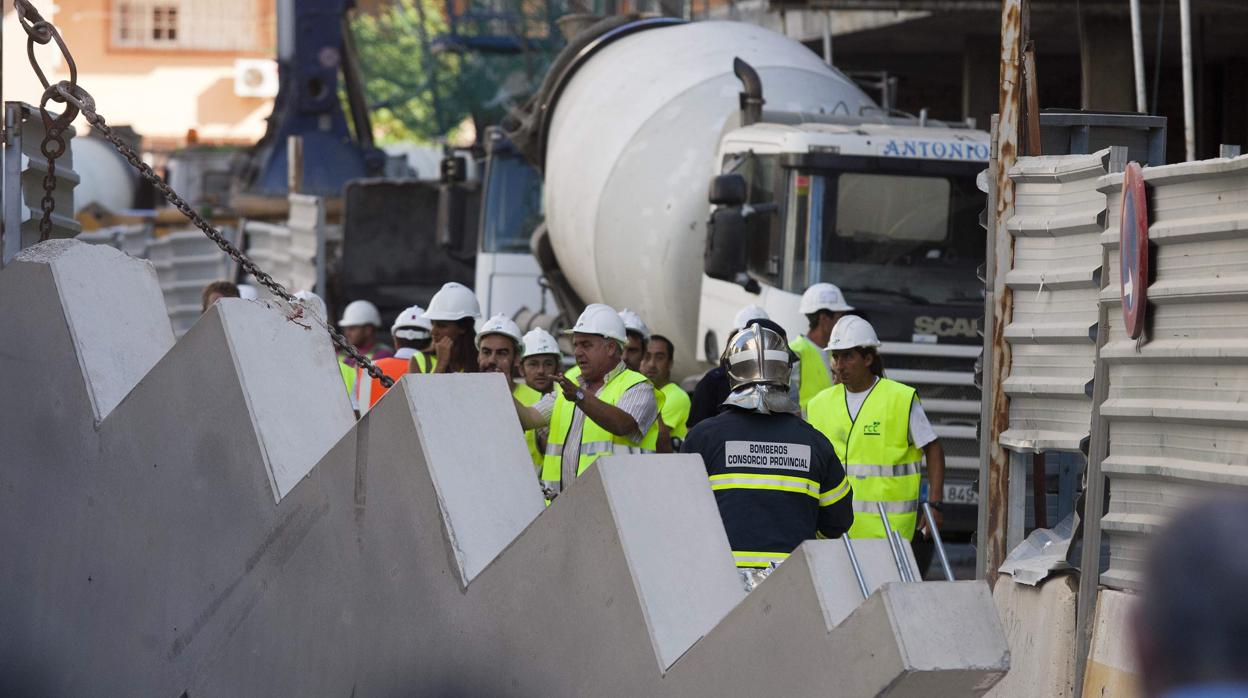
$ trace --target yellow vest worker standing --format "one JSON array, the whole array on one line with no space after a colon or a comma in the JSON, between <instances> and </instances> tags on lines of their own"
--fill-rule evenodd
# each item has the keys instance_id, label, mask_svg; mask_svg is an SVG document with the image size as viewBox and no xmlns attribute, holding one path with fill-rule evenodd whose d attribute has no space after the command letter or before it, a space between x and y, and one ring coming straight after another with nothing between
<instances>
[{"instance_id":1,"label":"yellow vest worker standing","mask_svg":"<svg viewBox=\"0 0 1248 698\"><path fill-rule=\"evenodd\" d=\"M658 452L666 453L679 451L681 442L687 434L687 423L690 412L691 402L689 395L678 385L671 380L671 371L674 359L674 345L668 338L657 334L651 336L646 345L646 350L641 363L641 373L649 379L664 398L660 409L658 447Z\"/></svg>"},{"instance_id":2,"label":"yellow vest worker standing","mask_svg":"<svg viewBox=\"0 0 1248 698\"><path fill-rule=\"evenodd\" d=\"M809 330L806 335L792 341L789 346L799 357L799 374L797 383L799 404L803 414L807 414L809 401L834 383L824 348L837 321L854 308L847 304L839 288L829 283L818 283L808 287L801 300L799 311L809 319Z\"/></svg>"},{"instance_id":3,"label":"yellow vest worker standing","mask_svg":"<svg viewBox=\"0 0 1248 698\"><path fill-rule=\"evenodd\" d=\"M844 316L833 329L828 347L839 383L817 395L809 404L808 421L830 440L844 466L854 493L854 522L849 532L850 538L878 538L886 535L877 504L882 502L892 528L908 540L914 537L919 504L921 467L926 457L929 483L929 500L939 527L941 521L940 504L943 497L944 453L912 387L885 378L877 349L881 344L871 324L856 316ZM926 533L925 522L918 528Z\"/></svg>"},{"instance_id":4,"label":"yellow vest worker standing","mask_svg":"<svg viewBox=\"0 0 1248 698\"><path fill-rule=\"evenodd\" d=\"M552 499L598 459L618 453L651 453L656 450L658 434L657 419L658 407L654 388L644 376L627 368L622 359L627 336L623 322L614 309L602 304L591 304L584 311L571 331L575 358L582 372L577 383L561 376L556 379L560 389L542 399L535 407L525 407L516 401L516 409L524 430L549 425L550 431L540 479L548 499Z\"/></svg>"},{"instance_id":5,"label":"yellow vest worker standing","mask_svg":"<svg viewBox=\"0 0 1248 698\"><path fill-rule=\"evenodd\" d=\"M524 349L520 365L520 372L524 382L517 386L514 395L520 404L527 407L533 407L544 397L553 393L555 380L561 366L562 353L554 337L545 330L538 328L527 332L523 338ZM547 427L524 430L525 440L539 476L549 431Z\"/></svg>"}]
</instances>

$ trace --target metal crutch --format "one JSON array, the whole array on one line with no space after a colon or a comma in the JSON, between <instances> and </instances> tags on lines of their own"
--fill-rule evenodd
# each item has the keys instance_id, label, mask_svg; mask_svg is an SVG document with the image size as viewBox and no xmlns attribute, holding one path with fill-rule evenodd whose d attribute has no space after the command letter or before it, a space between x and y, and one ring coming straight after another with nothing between
<instances>
[{"instance_id":1,"label":"metal crutch","mask_svg":"<svg viewBox=\"0 0 1248 698\"><path fill-rule=\"evenodd\" d=\"M939 532L929 503L925 502L921 505L932 536L938 558L945 577L949 581L955 581L954 577L941 536Z\"/></svg>"},{"instance_id":2,"label":"metal crutch","mask_svg":"<svg viewBox=\"0 0 1248 698\"><path fill-rule=\"evenodd\" d=\"M899 576L901 581L906 582L913 581L908 566L905 562L904 550L899 545L899 539L896 535L887 516L883 502L877 502L877 508L883 522L889 544L898 570Z\"/></svg>"},{"instance_id":3,"label":"metal crutch","mask_svg":"<svg viewBox=\"0 0 1248 698\"><path fill-rule=\"evenodd\" d=\"M865 579L852 545L847 534L841 536L844 543L848 557L857 581L863 599L868 598L869 594Z\"/></svg>"}]
</instances>

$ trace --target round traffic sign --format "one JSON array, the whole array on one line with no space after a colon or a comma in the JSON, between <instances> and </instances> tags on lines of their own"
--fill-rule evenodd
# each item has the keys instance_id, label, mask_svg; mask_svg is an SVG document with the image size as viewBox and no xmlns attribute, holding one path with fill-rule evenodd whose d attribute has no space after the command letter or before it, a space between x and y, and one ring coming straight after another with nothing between
<instances>
[{"instance_id":1,"label":"round traffic sign","mask_svg":"<svg viewBox=\"0 0 1248 698\"><path fill-rule=\"evenodd\" d=\"M1147 292L1149 273L1148 242L1148 215L1146 194L1142 169L1138 163L1132 162L1127 165L1123 178L1120 232L1120 289L1125 327L1129 338L1136 339L1140 337L1144 329L1147 304Z\"/></svg>"}]
</instances>

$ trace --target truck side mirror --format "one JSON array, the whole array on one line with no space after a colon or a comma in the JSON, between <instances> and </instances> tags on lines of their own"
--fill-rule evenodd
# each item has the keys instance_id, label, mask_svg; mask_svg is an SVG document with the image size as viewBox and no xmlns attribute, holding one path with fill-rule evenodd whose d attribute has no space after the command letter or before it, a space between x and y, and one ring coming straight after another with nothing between
<instances>
[{"instance_id":1,"label":"truck side mirror","mask_svg":"<svg viewBox=\"0 0 1248 698\"><path fill-rule=\"evenodd\" d=\"M707 226L707 235L704 256L704 271L709 277L742 285L748 292L757 293L761 291L759 284L747 274L747 227L740 208L721 206L713 212Z\"/></svg>"},{"instance_id":2,"label":"truck side mirror","mask_svg":"<svg viewBox=\"0 0 1248 698\"><path fill-rule=\"evenodd\" d=\"M717 206L738 207L746 202L748 188L744 177L738 174L726 174L713 177L710 183L708 197L710 203Z\"/></svg>"},{"instance_id":3,"label":"truck side mirror","mask_svg":"<svg viewBox=\"0 0 1248 698\"><path fill-rule=\"evenodd\" d=\"M435 237L437 244L453 258L465 262L472 260L475 255L477 219L480 195L479 187L474 183L445 183L438 186L438 207L435 225Z\"/></svg>"}]
</instances>

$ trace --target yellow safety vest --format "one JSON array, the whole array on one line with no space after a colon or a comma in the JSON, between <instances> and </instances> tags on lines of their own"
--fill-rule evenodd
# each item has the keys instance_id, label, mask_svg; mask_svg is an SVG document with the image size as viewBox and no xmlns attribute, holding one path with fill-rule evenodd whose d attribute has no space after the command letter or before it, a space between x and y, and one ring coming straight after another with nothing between
<instances>
[{"instance_id":1,"label":"yellow safety vest","mask_svg":"<svg viewBox=\"0 0 1248 698\"><path fill-rule=\"evenodd\" d=\"M675 383L669 383L658 391L665 397L662 406L661 417L663 421L669 428L671 437L683 439L688 434L687 423L691 408L691 400L687 393Z\"/></svg>"},{"instance_id":2,"label":"yellow safety vest","mask_svg":"<svg viewBox=\"0 0 1248 698\"><path fill-rule=\"evenodd\" d=\"M520 383L512 392L515 397L523 406L532 407L543 398L544 394L539 392L524 383ZM524 438L535 468L540 470L543 463L543 454L537 449L536 434L536 429L524 430Z\"/></svg>"},{"instance_id":3,"label":"yellow safety vest","mask_svg":"<svg viewBox=\"0 0 1248 698\"><path fill-rule=\"evenodd\" d=\"M816 396L833 385L831 372L824 354L807 336L801 336L790 343L790 348L799 356L800 363L799 405L804 415L808 413L808 404Z\"/></svg>"},{"instance_id":4,"label":"yellow safety vest","mask_svg":"<svg viewBox=\"0 0 1248 698\"><path fill-rule=\"evenodd\" d=\"M577 471L578 477L600 457L620 453L654 453L657 447L658 431L657 421L652 424L640 443L636 445L626 437L616 436L587 417L583 421ZM571 427L576 406L559 391L550 422L550 429L540 477L543 486L554 493L562 490L562 457L566 439ZM625 369L604 386L596 395L597 399L614 406L629 388L643 382L648 383L648 379L640 373Z\"/></svg>"},{"instance_id":5,"label":"yellow safety vest","mask_svg":"<svg viewBox=\"0 0 1248 698\"><path fill-rule=\"evenodd\" d=\"M912 539L916 527L923 451L909 442L909 417L912 403L917 398L914 388L882 377L875 384L863 402L856 419L850 419L845 386L838 384L824 391L810 401L807 420L829 439L843 464L853 492L854 523L847 534L852 538L884 538L885 530L876 503L883 503L891 526L906 539Z\"/></svg>"},{"instance_id":6,"label":"yellow safety vest","mask_svg":"<svg viewBox=\"0 0 1248 698\"><path fill-rule=\"evenodd\" d=\"M418 351L408 361L415 360L419 373L432 373L436 368L437 362L436 357L430 356Z\"/></svg>"}]
</instances>

